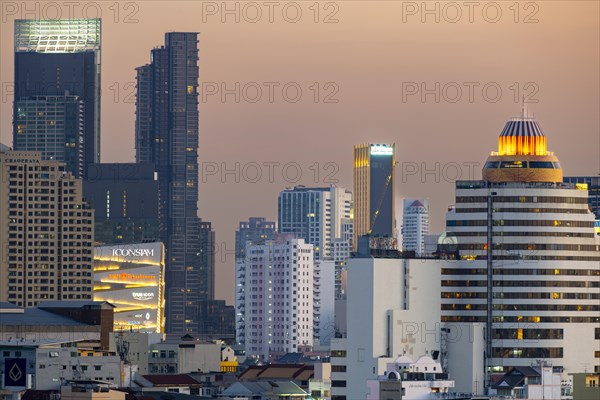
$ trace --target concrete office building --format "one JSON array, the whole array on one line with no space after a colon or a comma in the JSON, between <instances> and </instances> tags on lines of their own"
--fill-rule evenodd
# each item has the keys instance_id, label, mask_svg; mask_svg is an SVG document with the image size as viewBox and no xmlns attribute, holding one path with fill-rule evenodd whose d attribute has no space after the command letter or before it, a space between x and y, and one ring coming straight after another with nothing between
<instances>
[{"instance_id":1,"label":"concrete office building","mask_svg":"<svg viewBox=\"0 0 600 400\"><path fill-rule=\"evenodd\" d=\"M106 301L116 306L114 317L114 331L119 330L164 333L164 246L159 242L122 245L106 246L97 246L94 250L94 301Z\"/></svg>"},{"instance_id":2,"label":"concrete office building","mask_svg":"<svg viewBox=\"0 0 600 400\"><path fill-rule=\"evenodd\" d=\"M334 239L332 243L333 254L333 260L335 264L335 299L344 299L346 295L346 265L352 250L352 241L343 239Z\"/></svg>"},{"instance_id":3,"label":"concrete office building","mask_svg":"<svg viewBox=\"0 0 600 400\"><path fill-rule=\"evenodd\" d=\"M536 120L523 116L508 122L500 135L498 152L493 152L484 164L482 181L457 181L456 186L456 204L447 214L447 234L455 237L459 260L450 263L442 269L442 321L449 323L468 323L484 326L485 347L484 352L485 370L474 371L466 380L481 382L485 374L486 386L490 386L490 374L507 372L509 368L529 366L536 359L543 359L562 371L565 380L570 373L600 370L600 362L594 350L600 347L600 338L594 331L600 322L600 241L594 234L594 216L588 206L588 190L573 183L563 183L562 169L556 156L546 149L546 139Z\"/></svg>"},{"instance_id":4,"label":"concrete office building","mask_svg":"<svg viewBox=\"0 0 600 400\"><path fill-rule=\"evenodd\" d=\"M13 145L15 150L31 150L42 151L42 158L65 162L68 170L78 177L85 173L88 164L100 162L101 46L101 19L15 20L14 40L15 44L15 87L13 123Z\"/></svg>"},{"instance_id":5,"label":"concrete office building","mask_svg":"<svg viewBox=\"0 0 600 400\"><path fill-rule=\"evenodd\" d=\"M298 186L293 188L289 188L279 193L278 204L278 224L280 233L292 233L314 246L315 260L332 259L332 241L337 238L341 238L347 228L347 222L351 217L352 194L348 190L336 187L314 188Z\"/></svg>"},{"instance_id":6,"label":"concrete office building","mask_svg":"<svg viewBox=\"0 0 600 400\"><path fill-rule=\"evenodd\" d=\"M158 182L153 163L103 163L89 165L86 178L83 183L84 196L95 211L95 243L110 245L159 241L160 237L159 226L159 203Z\"/></svg>"},{"instance_id":7,"label":"concrete office building","mask_svg":"<svg viewBox=\"0 0 600 400\"><path fill-rule=\"evenodd\" d=\"M271 239L277 230L275 222L268 221L263 217L250 217L248 221L240 221L238 230L235 233L235 254L236 260L245 258L245 253L246 243L250 241L251 242Z\"/></svg>"},{"instance_id":8,"label":"concrete office building","mask_svg":"<svg viewBox=\"0 0 600 400\"><path fill-rule=\"evenodd\" d=\"M399 251L389 250L384 258L372 256L369 250L363 250L360 245L358 254L348 261L347 328L347 338L332 340L332 399L342 399L365 398L369 392L367 380L375 380L386 372L387 365L400 356L405 355L414 359L423 354L437 352L439 361L443 366L442 351L443 345L440 332L439 292L440 288L440 260L401 259Z\"/></svg>"},{"instance_id":9,"label":"concrete office building","mask_svg":"<svg viewBox=\"0 0 600 400\"><path fill-rule=\"evenodd\" d=\"M148 369L150 374L178 374L196 372L219 372L221 367L221 344L218 342L206 342L198 339L190 335L184 335L183 337L167 338L161 342L150 344L149 350Z\"/></svg>"},{"instance_id":10,"label":"concrete office building","mask_svg":"<svg viewBox=\"0 0 600 400\"><path fill-rule=\"evenodd\" d=\"M212 252L212 248L203 248L201 239L203 224L198 215L198 57L198 33L188 32L170 32L165 34L165 44L152 50L150 63L137 68L136 127L136 162L141 163L154 163L158 178L160 240L164 243L168 255L166 265L166 332L182 334L187 332L198 333L201 322L196 304L200 301L210 299L213 284L211 266L205 264L202 259L203 255Z\"/></svg>"},{"instance_id":11,"label":"concrete office building","mask_svg":"<svg viewBox=\"0 0 600 400\"><path fill-rule=\"evenodd\" d=\"M38 307L28 308L18 307L13 304L0 302L0 376L7 379L0 379L0 389L4 389L5 384L40 390L57 390L66 379L99 379L119 385L121 384L121 370L119 358L108 350L112 320L113 305L107 303L88 301L50 301L41 303ZM22 385L9 384L11 380L20 381Z\"/></svg>"},{"instance_id":12,"label":"concrete office building","mask_svg":"<svg viewBox=\"0 0 600 400\"><path fill-rule=\"evenodd\" d=\"M23 307L34 307L42 300L92 300L93 212L83 200L82 183L66 170L63 162L44 160L39 152L8 151L0 153L0 239L0 282L0 301L7 301Z\"/></svg>"},{"instance_id":13,"label":"concrete office building","mask_svg":"<svg viewBox=\"0 0 600 400\"><path fill-rule=\"evenodd\" d=\"M394 168L396 163L395 154L395 144L362 144L354 146L354 166L353 171L354 193L354 211L353 250L358 249L358 238L364 235L395 237L396 233L394 210L395 202Z\"/></svg>"},{"instance_id":14,"label":"concrete office building","mask_svg":"<svg viewBox=\"0 0 600 400\"><path fill-rule=\"evenodd\" d=\"M241 291L244 295L241 300L236 300L236 335L239 342L244 343L247 357L254 357L267 361L290 352L299 352L313 348L314 303L313 282L314 276L313 245L305 243L303 239L298 239L291 235L281 234L274 239L261 242L249 243L246 248L246 259L237 263L236 286L236 297Z\"/></svg>"},{"instance_id":15,"label":"concrete office building","mask_svg":"<svg viewBox=\"0 0 600 400\"><path fill-rule=\"evenodd\" d=\"M65 381L75 379L98 380L111 383L117 387L121 386L122 363L116 354L105 350L101 351L77 347L77 343L46 339L39 341L25 339L21 341L0 341L0 372L3 376L11 371L11 364L5 360L25 359L27 388L37 390L58 390ZM9 370L3 370L8 366Z\"/></svg>"},{"instance_id":16,"label":"concrete office building","mask_svg":"<svg viewBox=\"0 0 600 400\"><path fill-rule=\"evenodd\" d=\"M335 332L335 265L334 261L318 261L314 262L313 279L313 331L314 345L328 346Z\"/></svg>"},{"instance_id":17,"label":"concrete office building","mask_svg":"<svg viewBox=\"0 0 600 400\"><path fill-rule=\"evenodd\" d=\"M425 238L429 231L429 203L427 199L404 199L403 204L402 243L402 250L416 253L415 255L420 256L425 254Z\"/></svg>"}]
</instances>

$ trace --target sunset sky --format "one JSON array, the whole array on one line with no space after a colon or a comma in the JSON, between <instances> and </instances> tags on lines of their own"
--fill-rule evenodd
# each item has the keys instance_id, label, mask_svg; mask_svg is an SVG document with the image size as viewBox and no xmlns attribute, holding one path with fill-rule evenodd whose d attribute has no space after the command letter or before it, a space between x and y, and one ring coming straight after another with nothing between
<instances>
[{"instance_id":1,"label":"sunset sky","mask_svg":"<svg viewBox=\"0 0 600 400\"><path fill-rule=\"evenodd\" d=\"M233 301L233 260L234 232L240 220L261 215L276 221L278 191L295 184L329 185L328 176L338 181L338 185L352 189L352 144L396 142L398 165L396 172L397 208L401 208L401 197L429 197L433 232L442 232L446 207L453 203L453 181L460 171L463 179L480 179L480 166L471 177L469 165L482 164L490 151L496 150L497 138L507 119L520 114L522 95L528 98L528 111L535 114L548 139L548 149L558 155L566 175L597 175L600 171L600 6L598 1L552 1L518 2L511 1L479 2L471 9L460 2L427 2L428 10L439 9L439 23L434 14L423 14L422 2L362 1L310 2L250 2L148 1L129 2L99 1L86 8L84 1L75 7L73 17L94 17L102 11L102 162L134 162L135 67L148 63L151 49L163 43L166 31L200 31L200 171L225 167L233 171L239 162L239 182L234 173L200 176L199 216L213 223L220 249L225 245L229 252L217 254L217 297ZM0 141L12 145L13 19L56 16L57 9L44 8L43 3L25 15L24 2L2 2L0 37L2 100L0 107ZM233 93L221 98L222 85L235 92L235 82L239 82L239 103ZM239 10L239 23L235 14L224 14L222 5ZM69 8L59 0L61 17L69 17ZM432 170L423 178L415 168ZM262 177L256 177L256 165L262 166ZM293 183L298 166L303 176ZM283 178L283 167L287 163L288 180ZM422 99L421 88L431 91ZM294 103L298 87L303 91ZM271 183L268 164L274 174Z\"/></svg>"}]
</instances>

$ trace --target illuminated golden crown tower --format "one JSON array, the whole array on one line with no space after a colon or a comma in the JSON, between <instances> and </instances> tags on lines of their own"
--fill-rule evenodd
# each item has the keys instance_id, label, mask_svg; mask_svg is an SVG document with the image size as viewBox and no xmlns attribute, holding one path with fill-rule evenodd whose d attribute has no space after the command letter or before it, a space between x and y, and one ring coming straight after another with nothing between
<instances>
[{"instance_id":1,"label":"illuminated golden crown tower","mask_svg":"<svg viewBox=\"0 0 600 400\"><path fill-rule=\"evenodd\" d=\"M554 153L546 151L546 138L538 123L534 118L525 116L524 110L522 116L508 121L498 139L498 152L492 152L483 168L483 179L490 182L543 182L554 183L563 181L562 169L558 160Z\"/></svg>"}]
</instances>

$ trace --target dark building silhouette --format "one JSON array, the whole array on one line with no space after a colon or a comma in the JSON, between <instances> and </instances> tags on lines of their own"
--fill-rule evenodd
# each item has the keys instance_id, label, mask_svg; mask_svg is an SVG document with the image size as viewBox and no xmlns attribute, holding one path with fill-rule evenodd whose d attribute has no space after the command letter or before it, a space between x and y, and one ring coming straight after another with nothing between
<instances>
[{"instance_id":1,"label":"dark building silhouette","mask_svg":"<svg viewBox=\"0 0 600 400\"><path fill-rule=\"evenodd\" d=\"M41 150L44 158L66 162L69 170L77 177L86 172L86 166L100 161L100 145L101 19L81 19L77 20L15 20L15 89L13 113L13 145L15 150Z\"/></svg>"},{"instance_id":2,"label":"dark building silhouette","mask_svg":"<svg viewBox=\"0 0 600 400\"><path fill-rule=\"evenodd\" d=\"M170 32L165 35L165 45L151 50L151 62L137 69L136 132L136 159L138 163L153 163L158 176L160 240L165 244L167 253L165 282L166 288L166 333L199 333L201 322L198 313L198 301L212 299L214 282L214 260L211 266L209 255L214 252L208 243L214 240L214 233L197 217L198 182L198 34L187 32Z\"/></svg>"},{"instance_id":3,"label":"dark building silhouette","mask_svg":"<svg viewBox=\"0 0 600 400\"><path fill-rule=\"evenodd\" d=\"M95 211L95 242L103 244L118 244L151 242L160 240L158 204L159 200L158 183L154 169L154 165L149 163L105 163L89 165L86 179L83 183L84 196Z\"/></svg>"},{"instance_id":4,"label":"dark building silhouette","mask_svg":"<svg viewBox=\"0 0 600 400\"><path fill-rule=\"evenodd\" d=\"M354 146L354 167L353 171L354 189L354 236L353 241L354 249L357 249L358 238L365 235L384 237L395 237L395 218L394 211L395 205L394 168L396 164L395 153L395 144L362 144Z\"/></svg>"},{"instance_id":5,"label":"dark building silhouette","mask_svg":"<svg viewBox=\"0 0 600 400\"><path fill-rule=\"evenodd\" d=\"M242 221L239 223L239 227L235 234L235 254L236 260L245 257L245 250L246 242L272 239L273 235L276 231L276 222L268 221L263 217L250 217L248 221Z\"/></svg>"}]
</instances>

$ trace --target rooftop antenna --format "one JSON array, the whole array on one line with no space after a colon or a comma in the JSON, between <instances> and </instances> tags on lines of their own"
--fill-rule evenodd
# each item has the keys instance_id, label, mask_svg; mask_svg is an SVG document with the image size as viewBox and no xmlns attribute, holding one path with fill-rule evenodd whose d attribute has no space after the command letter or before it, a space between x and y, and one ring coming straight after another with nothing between
<instances>
[{"instance_id":1,"label":"rooftop antenna","mask_svg":"<svg viewBox=\"0 0 600 400\"><path fill-rule=\"evenodd\" d=\"M521 117L523 120L528 117L527 114L525 99L525 97L523 94L522 99L522 108Z\"/></svg>"}]
</instances>

